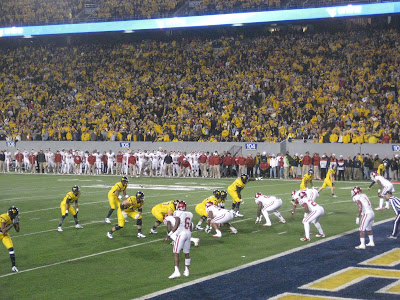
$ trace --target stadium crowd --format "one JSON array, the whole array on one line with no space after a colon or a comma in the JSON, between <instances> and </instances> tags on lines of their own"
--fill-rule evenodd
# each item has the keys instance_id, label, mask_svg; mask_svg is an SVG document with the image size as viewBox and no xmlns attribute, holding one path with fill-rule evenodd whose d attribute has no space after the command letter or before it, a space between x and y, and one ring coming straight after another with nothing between
<instances>
[{"instance_id":1,"label":"stadium crowd","mask_svg":"<svg viewBox=\"0 0 400 300\"><path fill-rule=\"evenodd\" d=\"M300 139L323 143L335 142L356 143L398 142L399 104L399 32L394 30L362 30L353 32L325 33L298 33L226 36L213 39L193 38L167 41L145 40L128 44L82 44L65 47L50 46L11 47L0 52L0 140L60 140L193 141L255 141L278 142L284 140Z\"/></svg>"},{"instance_id":2,"label":"stadium crowd","mask_svg":"<svg viewBox=\"0 0 400 300\"><path fill-rule=\"evenodd\" d=\"M139 149L136 151L128 149L115 152L111 150L102 152L95 150L91 151L75 150L58 150L54 152L50 149L37 151L33 149L30 151L17 149L12 153L9 149L0 151L0 173L16 172L21 173L42 173L88 175L114 174L136 177L144 176L155 177L208 177L212 178L231 177L236 177L241 174L248 174L251 178L255 177L289 179L294 178L301 178L312 170L313 179L324 179L328 170L336 166L338 180L353 180L370 179L370 173L375 171L389 179L398 180L400 159L397 154L390 158L386 155L381 159L378 154L359 154L345 157L341 155L312 153L299 154L281 153L273 154L265 152L259 152L254 155L250 154L245 157L240 153L233 155L229 152L209 152L193 151L189 153L178 151L169 151L160 149L152 151Z\"/></svg>"}]
</instances>

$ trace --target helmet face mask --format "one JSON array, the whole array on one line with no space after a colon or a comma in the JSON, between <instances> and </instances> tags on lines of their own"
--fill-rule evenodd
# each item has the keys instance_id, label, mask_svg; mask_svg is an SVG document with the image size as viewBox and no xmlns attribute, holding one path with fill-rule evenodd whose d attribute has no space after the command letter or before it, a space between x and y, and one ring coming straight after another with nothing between
<instances>
[{"instance_id":1,"label":"helmet face mask","mask_svg":"<svg viewBox=\"0 0 400 300\"><path fill-rule=\"evenodd\" d=\"M353 188L351 192L352 197L356 196L357 195L362 193L362 191L360 187L357 186Z\"/></svg>"},{"instance_id":2,"label":"helmet face mask","mask_svg":"<svg viewBox=\"0 0 400 300\"><path fill-rule=\"evenodd\" d=\"M121 178L121 182L124 184L128 184L129 180L128 177L124 176Z\"/></svg>"},{"instance_id":3,"label":"helmet face mask","mask_svg":"<svg viewBox=\"0 0 400 300\"><path fill-rule=\"evenodd\" d=\"M221 200L225 200L227 197L227 192L225 191L221 191L221 198L220 196Z\"/></svg>"},{"instance_id":4,"label":"helmet face mask","mask_svg":"<svg viewBox=\"0 0 400 300\"><path fill-rule=\"evenodd\" d=\"M372 181L373 180L374 180L376 176L378 176L377 172L372 172L370 176Z\"/></svg>"},{"instance_id":5,"label":"helmet face mask","mask_svg":"<svg viewBox=\"0 0 400 300\"><path fill-rule=\"evenodd\" d=\"M313 169L309 169L308 174L313 175L314 173Z\"/></svg>"},{"instance_id":6,"label":"helmet face mask","mask_svg":"<svg viewBox=\"0 0 400 300\"><path fill-rule=\"evenodd\" d=\"M138 191L136 194L136 198L137 202L141 202L144 201L144 197L145 197L143 192L142 191Z\"/></svg>"},{"instance_id":7,"label":"helmet face mask","mask_svg":"<svg viewBox=\"0 0 400 300\"><path fill-rule=\"evenodd\" d=\"M240 177L243 183L247 183L249 178L250 177L246 174L242 174L241 177Z\"/></svg>"},{"instance_id":8,"label":"helmet face mask","mask_svg":"<svg viewBox=\"0 0 400 300\"><path fill-rule=\"evenodd\" d=\"M221 192L219 190L215 190L214 189L213 194L217 199L220 199L221 197Z\"/></svg>"},{"instance_id":9,"label":"helmet face mask","mask_svg":"<svg viewBox=\"0 0 400 300\"><path fill-rule=\"evenodd\" d=\"M78 185L74 185L72 188L72 191L75 196L76 196L80 194L80 189Z\"/></svg>"}]
</instances>

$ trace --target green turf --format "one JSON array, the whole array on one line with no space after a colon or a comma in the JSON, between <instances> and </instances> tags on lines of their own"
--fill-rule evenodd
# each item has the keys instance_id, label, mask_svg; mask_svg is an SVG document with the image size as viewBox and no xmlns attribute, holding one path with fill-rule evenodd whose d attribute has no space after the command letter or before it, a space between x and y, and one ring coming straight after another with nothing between
<instances>
[{"instance_id":1,"label":"green turf","mask_svg":"<svg viewBox=\"0 0 400 300\"><path fill-rule=\"evenodd\" d=\"M300 181L292 180L268 180L249 182L242 193L245 203L240 207L245 218L234 218L234 225L240 233L232 235L224 228L222 239L215 239L203 232L194 232L192 236L201 238L200 248L191 248L191 277L169 280L168 276L173 272L173 261L172 246L161 241L165 234L165 227L160 227L157 235L150 235L149 231L155 220L151 213L151 208L160 202L178 199L186 201L196 224L199 218L194 209L196 204L212 194L215 188L226 189L233 179L209 179L131 178L127 193L132 195L139 189L145 192L143 233L147 235L146 239L136 239L137 230L132 219L123 229L114 234L114 240L107 239L106 232L112 227L102 222L109 209L107 194L110 187L120 179L116 176L73 176L0 174L0 213L4 213L10 205L16 205L20 209L21 232L10 231L16 253L17 265L22 273L10 275L11 265L6 247L0 246L0 279L2 283L1 299L86 299L93 297L104 299L131 299L228 269L304 245L299 239L304 236L302 209L298 209L294 217L290 217L290 192L299 187ZM323 190L317 202L325 208L325 215L320 221L327 237L358 228L355 222L358 207L351 201L350 190L355 184L360 185L371 199L375 208L378 203L376 184L368 193L367 188L369 182L339 182L336 187L337 198L332 198L328 189ZM279 196L284 203L280 211L288 223L280 224L275 216L271 214L272 227L267 228L254 224L257 209L253 199L255 192ZM64 222L62 234L56 231L60 214L60 201L75 183L81 187L79 220L85 229L79 230L74 228L73 218L69 216ZM376 221L394 216L392 211L385 210L376 212ZM311 242L317 241L315 227L311 224ZM229 209L232 202L229 195L226 203ZM145 185L143 189L131 186L139 184ZM117 218L115 212L112 218L114 224ZM317 188L323 183L315 182ZM183 256L181 262L183 268Z\"/></svg>"}]
</instances>

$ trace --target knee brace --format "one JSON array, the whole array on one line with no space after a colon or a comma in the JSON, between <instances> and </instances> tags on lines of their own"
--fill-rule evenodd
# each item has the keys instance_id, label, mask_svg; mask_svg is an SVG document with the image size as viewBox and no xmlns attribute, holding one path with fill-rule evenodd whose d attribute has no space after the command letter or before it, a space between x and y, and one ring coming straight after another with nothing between
<instances>
[{"instance_id":1,"label":"knee brace","mask_svg":"<svg viewBox=\"0 0 400 300\"><path fill-rule=\"evenodd\" d=\"M140 226L142 225L142 219L138 219L136 223L139 227Z\"/></svg>"},{"instance_id":2,"label":"knee brace","mask_svg":"<svg viewBox=\"0 0 400 300\"><path fill-rule=\"evenodd\" d=\"M8 249L10 257L15 257L15 253L13 247L12 247Z\"/></svg>"},{"instance_id":3,"label":"knee brace","mask_svg":"<svg viewBox=\"0 0 400 300\"><path fill-rule=\"evenodd\" d=\"M124 228L118 225L116 225L115 228L116 231L121 229Z\"/></svg>"},{"instance_id":4,"label":"knee brace","mask_svg":"<svg viewBox=\"0 0 400 300\"><path fill-rule=\"evenodd\" d=\"M159 226L161 223L158 219L156 222Z\"/></svg>"}]
</instances>

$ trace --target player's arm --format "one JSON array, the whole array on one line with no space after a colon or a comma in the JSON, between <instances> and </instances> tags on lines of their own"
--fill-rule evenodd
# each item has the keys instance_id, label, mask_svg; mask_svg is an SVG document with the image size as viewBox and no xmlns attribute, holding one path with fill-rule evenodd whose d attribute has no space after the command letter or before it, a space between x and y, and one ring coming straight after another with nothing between
<instances>
[{"instance_id":1,"label":"player's arm","mask_svg":"<svg viewBox=\"0 0 400 300\"><path fill-rule=\"evenodd\" d=\"M236 191L239 198L242 199L241 192L242 188L238 186L236 186Z\"/></svg>"},{"instance_id":2,"label":"player's arm","mask_svg":"<svg viewBox=\"0 0 400 300\"><path fill-rule=\"evenodd\" d=\"M263 205L260 201L258 204L257 215L257 217L258 219L261 215L261 211L263 207Z\"/></svg>"},{"instance_id":3,"label":"player's arm","mask_svg":"<svg viewBox=\"0 0 400 300\"><path fill-rule=\"evenodd\" d=\"M78 200L75 201L75 207L76 213L77 215L79 211L79 207Z\"/></svg>"},{"instance_id":4,"label":"player's arm","mask_svg":"<svg viewBox=\"0 0 400 300\"><path fill-rule=\"evenodd\" d=\"M1 222L1 230L3 235L7 233L11 228L15 226L14 224L5 225L7 224L5 222ZM18 231L16 227L16 230L18 233L19 229L18 227Z\"/></svg>"},{"instance_id":5,"label":"player's arm","mask_svg":"<svg viewBox=\"0 0 400 300\"><path fill-rule=\"evenodd\" d=\"M128 201L127 199L123 201L120 205L121 210L123 210L129 207L130 205L129 199Z\"/></svg>"},{"instance_id":6,"label":"player's arm","mask_svg":"<svg viewBox=\"0 0 400 300\"><path fill-rule=\"evenodd\" d=\"M67 215L69 210L70 204L71 199L69 197L66 201L65 207L66 213Z\"/></svg>"},{"instance_id":7,"label":"player's arm","mask_svg":"<svg viewBox=\"0 0 400 300\"><path fill-rule=\"evenodd\" d=\"M293 216L296 210L297 206L297 204L293 204L293 208L291 214L291 216Z\"/></svg>"},{"instance_id":8,"label":"player's arm","mask_svg":"<svg viewBox=\"0 0 400 300\"><path fill-rule=\"evenodd\" d=\"M333 186L335 183L335 179L333 173L331 173L330 176L330 180L332 183Z\"/></svg>"},{"instance_id":9,"label":"player's arm","mask_svg":"<svg viewBox=\"0 0 400 300\"><path fill-rule=\"evenodd\" d=\"M356 224L359 224L361 213L362 215L362 206L361 201L358 200L356 203L358 207L358 213L356 219Z\"/></svg>"},{"instance_id":10,"label":"player's arm","mask_svg":"<svg viewBox=\"0 0 400 300\"><path fill-rule=\"evenodd\" d=\"M306 214L307 213L308 214L309 213L309 209L306 203L302 204L303 207Z\"/></svg>"},{"instance_id":11,"label":"player's arm","mask_svg":"<svg viewBox=\"0 0 400 300\"><path fill-rule=\"evenodd\" d=\"M180 224L180 218L174 217L176 221L175 224L175 225L168 234L170 236L176 231Z\"/></svg>"}]
</instances>

